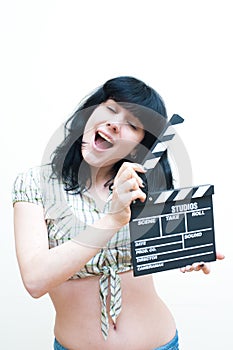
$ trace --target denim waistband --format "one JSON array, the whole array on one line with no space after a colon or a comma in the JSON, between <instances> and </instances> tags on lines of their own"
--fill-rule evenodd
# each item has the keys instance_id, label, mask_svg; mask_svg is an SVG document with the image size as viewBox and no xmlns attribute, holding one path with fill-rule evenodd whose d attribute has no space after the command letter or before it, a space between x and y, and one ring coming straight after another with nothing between
<instances>
[{"instance_id":1,"label":"denim waistband","mask_svg":"<svg viewBox=\"0 0 233 350\"><path fill-rule=\"evenodd\" d=\"M178 333L178 331L176 331L176 333L173 339L168 343L158 348L154 348L153 350L179 350Z\"/></svg>"},{"instance_id":2,"label":"denim waistband","mask_svg":"<svg viewBox=\"0 0 233 350\"><path fill-rule=\"evenodd\" d=\"M68 350L68 349L63 347L57 340L55 337L54 344L54 350Z\"/></svg>"},{"instance_id":3,"label":"denim waistband","mask_svg":"<svg viewBox=\"0 0 233 350\"><path fill-rule=\"evenodd\" d=\"M155 350L179 350L178 337L178 333L176 330L176 333L173 339L168 343L158 348L152 349ZM63 347L57 340L55 337L54 344L54 350L68 350L68 349Z\"/></svg>"}]
</instances>

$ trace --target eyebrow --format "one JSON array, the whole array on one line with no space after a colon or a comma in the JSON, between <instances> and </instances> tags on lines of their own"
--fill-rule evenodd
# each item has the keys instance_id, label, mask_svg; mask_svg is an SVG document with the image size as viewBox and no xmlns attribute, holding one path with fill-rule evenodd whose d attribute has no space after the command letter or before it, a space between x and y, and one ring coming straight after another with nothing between
<instances>
[{"instance_id":1,"label":"eyebrow","mask_svg":"<svg viewBox=\"0 0 233 350\"><path fill-rule=\"evenodd\" d=\"M129 118L133 119L137 122L137 126L143 129L144 129L144 126L139 117L140 108L138 108L136 104L128 102L118 102L110 98L110 99L104 102L107 105L113 106L113 107L118 113L119 107L123 108L130 113L128 116Z\"/></svg>"}]
</instances>

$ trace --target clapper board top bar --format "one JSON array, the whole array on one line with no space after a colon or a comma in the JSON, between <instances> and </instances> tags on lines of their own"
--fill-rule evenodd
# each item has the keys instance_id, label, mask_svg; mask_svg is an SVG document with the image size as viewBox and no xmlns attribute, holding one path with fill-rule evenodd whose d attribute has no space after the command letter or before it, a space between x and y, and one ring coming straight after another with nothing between
<instances>
[{"instance_id":1,"label":"clapper board top bar","mask_svg":"<svg viewBox=\"0 0 233 350\"><path fill-rule=\"evenodd\" d=\"M136 206L145 206L145 202L146 203L160 204L173 201L182 201L186 200L187 201L191 199L208 196L210 196L214 194L214 186L210 184L206 184L204 185L197 186L191 187L187 187L175 189L156 192L152 193L148 193L147 196L146 202L136 201L133 203L133 207L136 203Z\"/></svg>"},{"instance_id":2,"label":"clapper board top bar","mask_svg":"<svg viewBox=\"0 0 233 350\"><path fill-rule=\"evenodd\" d=\"M208 196L214 194L214 186L209 184L205 184L207 185L202 185L194 187L187 187L179 189L169 190L161 192L155 192L152 196L154 203L154 204L163 203L171 201L179 201L187 199L203 197Z\"/></svg>"}]
</instances>

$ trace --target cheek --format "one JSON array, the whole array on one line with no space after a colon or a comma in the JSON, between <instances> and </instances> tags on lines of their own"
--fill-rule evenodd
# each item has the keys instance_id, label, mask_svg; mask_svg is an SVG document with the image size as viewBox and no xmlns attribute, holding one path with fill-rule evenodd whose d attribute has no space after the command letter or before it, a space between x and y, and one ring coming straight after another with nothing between
<instances>
[{"instance_id":1,"label":"cheek","mask_svg":"<svg viewBox=\"0 0 233 350\"><path fill-rule=\"evenodd\" d=\"M143 139L145 135L145 131L142 129L141 128L140 133L137 134L137 138L139 144Z\"/></svg>"},{"instance_id":2,"label":"cheek","mask_svg":"<svg viewBox=\"0 0 233 350\"><path fill-rule=\"evenodd\" d=\"M83 133L83 142L87 142L89 143L93 137L94 133L95 133L95 129L93 124L89 122L90 123L87 123Z\"/></svg>"},{"instance_id":3,"label":"cheek","mask_svg":"<svg viewBox=\"0 0 233 350\"><path fill-rule=\"evenodd\" d=\"M137 146L138 146L138 142L133 140L126 139L122 139L119 141L118 150L117 148L118 153L122 155L122 157L124 157L132 152L133 149Z\"/></svg>"},{"instance_id":4,"label":"cheek","mask_svg":"<svg viewBox=\"0 0 233 350\"><path fill-rule=\"evenodd\" d=\"M91 121L89 120L86 125L84 129L83 135L85 136L86 134L90 133L93 128L93 123L89 122Z\"/></svg>"},{"instance_id":5,"label":"cheek","mask_svg":"<svg viewBox=\"0 0 233 350\"><path fill-rule=\"evenodd\" d=\"M143 140L144 136L144 131L139 131L141 132L135 133L133 130L131 131L132 130L128 131L123 134L122 135L122 139L123 139L128 142L135 143L133 144L138 144Z\"/></svg>"},{"instance_id":6,"label":"cheek","mask_svg":"<svg viewBox=\"0 0 233 350\"><path fill-rule=\"evenodd\" d=\"M85 132L83 136L82 141L84 143L90 143L91 137L91 133L89 132Z\"/></svg>"}]
</instances>

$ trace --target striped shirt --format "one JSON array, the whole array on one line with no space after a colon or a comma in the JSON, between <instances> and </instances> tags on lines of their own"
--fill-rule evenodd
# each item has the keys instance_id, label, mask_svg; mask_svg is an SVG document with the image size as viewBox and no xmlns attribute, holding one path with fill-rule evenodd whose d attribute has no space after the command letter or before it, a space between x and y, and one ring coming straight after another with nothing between
<instances>
[{"instance_id":1,"label":"striped shirt","mask_svg":"<svg viewBox=\"0 0 233 350\"><path fill-rule=\"evenodd\" d=\"M78 241L78 233L84 230L88 225L93 223L105 215L109 211L111 200L111 191L102 211L98 210L95 202L87 192L80 194L72 194L64 190L63 185L59 182L57 178L51 177L51 170L49 166L43 166L30 169L26 172L18 175L13 186L13 203L23 201L34 203L43 206L45 221L47 226L49 247L50 249L63 243L75 237ZM109 241L81 270L76 272L70 279L76 279L99 275L99 291L101 303L101 327L102 333L105 339L107 338L109 327L107 304L108 289L110 288L110 307L109 314L114 325L121 311L122 306L120 273L128 271L132 269L130 245L129 225L126 225L115 234Z\"/></svg>"}]
</instances>

